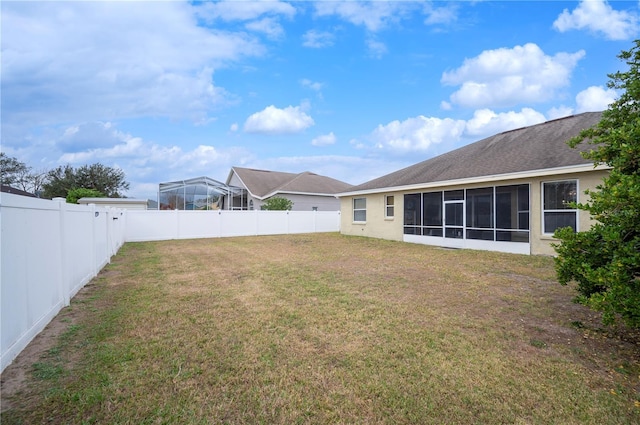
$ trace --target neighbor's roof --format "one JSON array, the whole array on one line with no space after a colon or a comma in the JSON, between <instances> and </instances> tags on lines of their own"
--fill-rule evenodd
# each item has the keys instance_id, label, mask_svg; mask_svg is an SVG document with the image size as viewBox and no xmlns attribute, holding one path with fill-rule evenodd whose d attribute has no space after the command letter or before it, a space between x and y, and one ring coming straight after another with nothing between
<instances>
[{"instance_id":1,"label":"neighbor's roof","mask_svg":"<svg viewBox=\"0 0 640 425\"><path fill-rule=\"evenodd\" d=\"M487 176L505 175L529 171L551 169L588 164L592 164L591 160L584 159L580 153L580 149L572 149L565 143L571 138L578 135L581 130L595 126L601 119L602 112L588 112L501 133L460 148L351 188L348 193L373 191L384 188L396 188L436 182L442 182Z\"/></svg>"},{"instance_id":2,"label":"neighbor's roof","mask_svg":"<svg viewBox=\"0 0 640 425\"><path fill-rule=\"evenodd\" d=\"M234 172L251 194L260 200L279 193L290 193L324 195L333 195L350 189L352 185L335 179L306 171L299 174L237 167L232 167L231 171L227 180L228 185Z\"/></svg>"},{"instance_id":3,"label":"neighbor's roof","mask_svg":"<svg viewBox=\"0 0 640 425\"><path fill-rule=\"evenodd\" d=\"M35 194L31 193L15 188L11 186L2 184L1 186L0 184L0 191L6 193L16 194L17 195L36 198L37 197Z\"/></svg>"}]
</instances>

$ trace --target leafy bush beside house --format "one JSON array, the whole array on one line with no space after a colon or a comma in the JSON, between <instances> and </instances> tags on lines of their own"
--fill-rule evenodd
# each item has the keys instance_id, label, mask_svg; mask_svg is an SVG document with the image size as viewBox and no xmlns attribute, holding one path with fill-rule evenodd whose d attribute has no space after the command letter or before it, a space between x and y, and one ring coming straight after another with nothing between
<instances>
[{"instance_id":1,"label":"leafy bush beside house","mask_svg":"<svg viewBox=\"0 0 640 425\"><path fill-rule=\"evenodd\" d=\"M593 160L595 165L606 165L611 167L610 173L594 191L587 191L591 201L576 206L589 212L598 222L589 231L576 233L569 228L558 229L554 235L562 242L555 246L558 255L555 261L559 282L565 284L574 279L578 284L578 301L602 312L604 323L611 323L620 319L633 328L640 328L640 111L638 107L640 100L640 40L636 40L632 50L622 52L618 57L628 65L628 71L609 74L608 87L623 91L619 98L604 111L600 123L596 126L583 131L568 142L573 148L586 139L594 148L583 154L585 158Z\"/></svg>"},{"instance_id":2,"label":"leafy bush beside house","mask_svg":"<svg viewBox=\"0 0 640 425\"><path fill-rule=\"evenodd\" d=\"M294 204L291 200L281 197L274 196L274 197L269 198L265 201L261 207L262 210L269 210L288 211L292 210L293 204Z\"/></svg>"}]
</instances>

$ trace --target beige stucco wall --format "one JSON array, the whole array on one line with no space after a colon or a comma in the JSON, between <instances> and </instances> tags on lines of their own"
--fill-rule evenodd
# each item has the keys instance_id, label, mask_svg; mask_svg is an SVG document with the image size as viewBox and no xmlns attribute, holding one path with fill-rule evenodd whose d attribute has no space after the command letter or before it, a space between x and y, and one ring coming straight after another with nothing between
<instances>
[{"instance_id":1,"label":"beige stucco wall","mask_svg":"<svg viewBox=\"0 0 640 425\"><path fill-rule=\"evenodd\" d=\"M382 194L374 194L363 196L356 196L357 198L366 197L367 199L366 211L367 219L366 223L353 222L353 214L352 205L354 197L344 197L340 199L341 213L341 233L348 235L363 236L402 241L403 231L403 192ZM394 217L391 219L385 217L385 195L394 195Z\"/></svg>"},{"instance_id":2,"label":"beige stucco wall","mask_svg":"<svg viewBox=\"0 0 640 425\"><path fill-rule=\"evenodd\" d=\"M569 174L540 178L531 180L531 219L531 227L530 231L531 237L531 254L555 255L555 252L551 244L558 241L550 235L544 235L542 225L542 183L545 182L574 179L578 180L578 201L583 203L589 200L589 196L584 193L586 189L595 190L596 186L602 183L602 179L608 174L608 171L600 170L590 172ZM588 230L593 223L588 212L579 209L578 214L578 230L583 231Z\"/></svg>"},{"instance_id":3,"label":"beige stucco wall","mask_svg":"<svg viewBox=\"0 0 640 425\"><path fill-rule=\"evenodd\" d=\"M544 235L542 231L542 219L541 210L542 206L541 189L543 182L574 179L578 180L578 202L584 202L588 200L588 196L583 193L587 189L594 189L608 172L603 170L548 176L537 178L517 179L462 185L455 185L443 187L430 187L426 189L416 189L409 191L403 191L341 197L341 233L347 235L354 235L372 237L393 240L403 240L403 215L404 207L403 202L405 194L428 191L468 189L492 186L524 184L530 184L530 234L531 254L554 255L555 252L551 244L557 241L550 235ZM367 201L367 219L365 223L353 222L353 198L365 197ZM385 195L395 195L395 215L393 219L385 219ZM592 224L588 213L584 211L578 211L578 228L582 231L587 230Z\"/></svg>"},{"instance_id":4,"label":"beige stucco wall","mask_svg":"<svg viewBox=\"0 0 640 425\"><path fill-rule=\"evenodd\" d=\"M273 196L285 198L293 202L292 211L312 211L315 207L317 211L336 211L340 210L340 202L335 196L308 195L283 193L279 193ZM254 202L253 208L259 210L266 200L261 200L250 197Z\"/></svg>"}]
</instances>

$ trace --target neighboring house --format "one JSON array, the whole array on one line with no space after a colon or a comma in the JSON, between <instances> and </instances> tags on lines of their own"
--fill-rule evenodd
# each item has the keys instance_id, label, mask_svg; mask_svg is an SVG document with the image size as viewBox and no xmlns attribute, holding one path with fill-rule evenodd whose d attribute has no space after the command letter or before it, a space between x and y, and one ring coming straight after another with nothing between
<instances>
[{"instance_id":1,"label":"neighboring house","mask_svg":"<svg viewBox=\"0 0 640 425\"><path fill-rule=\"evenodd\" d=\"M89 197L85 197L78 199L77 203L82 205L95 204L96 206L118 208L132 210L147 210L148 204L148 200L144 199L124 198L111 198Z\"/></svg>"},{"instance_id":2,"label":"neighboring house","mask_svg":"<svg viewBox=\"0 0 640 425\"><path fill-rule=\"evenodd\" d=\"M23 190L17 189L11 186L2 184L1 186L0 184L0 192L14 194L22 196L32 197L36 198L37 196L36 195L29 192L27 192Z\"/></svg>"},{"instance_id":3,"label":"neighboring house","mask_svg":"<svg viewBox=\"0 0 640 425\"><path fill-rule=\"evenodd\" d=\"M358 235L447 247L479 249L528 254L555 254L551 244L556 241L552 236L556 228L570 226L577 230L586 230L593 224L587 211L573 209L571 202L584 202L588 200L585 189L594 189L608 173L608 167L594 167L593 162L580 156L580 149L572 149L565 142L578 134L582 130L596 125L601 119L601 111L571 116L515 130L504 132L354 187L338 195L341 201L341 234ZM588 149L583 143L579 148Z\"/></svg>"},{"instance_id":4,"label":"neighboring house","mask_svg":"<svg viewBox=\"0 0 640 425\"><path fill-rule=\"evenodd\" d=\"M244 189L241 193L229 196L223 196L222 209L240 209L245 210L260 209L264 202L271 197L281 197L293 201L292 211L338 211L341 203L335 194L348 190L352 187L350 184L328 177L308 172L303 172L298 174L236 167L232 167L226 182L229 187L238 187Z\"/></svg>"}]
</instances>

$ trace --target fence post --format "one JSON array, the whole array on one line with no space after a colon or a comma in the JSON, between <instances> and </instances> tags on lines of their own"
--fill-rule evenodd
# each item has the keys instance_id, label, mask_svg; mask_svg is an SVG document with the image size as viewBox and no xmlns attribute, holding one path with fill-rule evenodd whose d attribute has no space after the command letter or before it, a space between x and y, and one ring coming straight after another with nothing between
<instances>
[{"instance_id":1,"label":"fence post","mask_svg":"<svg viewBox=\"0 0 640 425\"><path fill-rule=\"evenodd\" d=\"M253 210L254 212L255 231L255 234L256 236L261 234L260 231L259 221L259 217L258 210Z\"/></svg>"},{"instance_id":2,"label":"fence post","mask_svg":"<svg viewBox=\"0 0 640 425\"><path fill-rule=\"evenodd\" d=\"M68 292L66 277L68 273L67 266L68 268L66 251L67 239L65 228L66 214L66 198L56 197L51 200L58 202L58 206L60 222L60 226L59 230L60 234L60 251L59 260L61 265L60 270L59 283L58 288L59 292L59 296L63 301L64 306L70 306L69 290Z\"/></svg>"},{"instance_id":3,"label":"fence post","mask_svg":"<svg viewBox=\"0 0 640 425\"><path fill-rule=\"evenodd\" d=\"M175 235L174 239L180 239L180 219L179 214L180 212L181 211L176 208L174 211L175 223Z\"/></svg>"},{"instance_id":4,"label":"fence post","mask_svg":"<svg viewBox=\"0 0 640 425\"><path fill-rule=\"evenodd\" d=\"M91 237L92 238L91 245L91 257L92 265L91 263L92 272L92 276L96 276L98 271L97 269L96 254L96 243L97 239L96 235L97 233L96 228L97 222L96 218L98 217L99 212L96 211L96 204L89 204L90 209L91 213L92 232Z\"/></svg>"}]
</instances>

